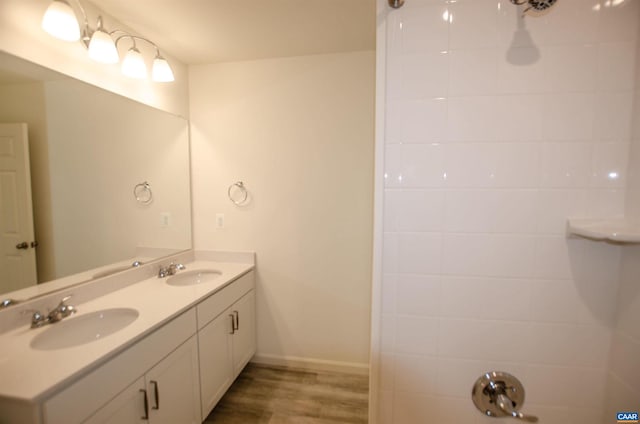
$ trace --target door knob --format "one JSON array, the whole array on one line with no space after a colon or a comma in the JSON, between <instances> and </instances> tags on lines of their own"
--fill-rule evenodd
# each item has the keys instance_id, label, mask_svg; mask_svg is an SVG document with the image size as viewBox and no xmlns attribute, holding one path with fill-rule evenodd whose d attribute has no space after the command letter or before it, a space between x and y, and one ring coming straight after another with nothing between
<instances>
[{"instance_id":1,"label":"door knob","mask_svg":"<svg viewBox=\"0 0 640 424\"><path fill-rule=\"evenodd\" d=\"M476 407L484 414L491 417L510 417L528 422L538 422L538 417L524 414L518 411L523 406L525 393L522 385L518 379L512 375L505 372L497 371L493 371L485 374L478 378L473 387L472 392L472 399Z\"/></svg>"},{"instance_id":2,"label":"door knob","mask_svg":"<svg viewBox=\"0 0 640 424\"><path fill-rule=\"evenodd\" d=\"M27 249L29 248L29 244L25 241L25 242L20 243L16 245L16 249Z\"/></svg>"}]
</instances>

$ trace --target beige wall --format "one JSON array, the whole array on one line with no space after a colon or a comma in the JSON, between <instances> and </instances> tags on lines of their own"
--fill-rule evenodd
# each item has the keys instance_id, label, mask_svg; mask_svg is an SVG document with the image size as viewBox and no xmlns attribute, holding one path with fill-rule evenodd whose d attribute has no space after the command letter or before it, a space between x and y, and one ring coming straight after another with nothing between
<instances>
[{"instance_id":1,"label":"beige wall","mask_svg":"<svg viewBox=\"0 0 640 424\"><path fill-rule=\"evenodd\" d=\"M372 213L374 52L362 52L196 66L190 68L190 94L195 249L256 250L258 270L258 359L311 361L317 364L365 366L368 361ZM238 180L244 181L250 193L250 204L238 208L227 198L227 187ZM216 214L225 214L225 228L216 228Z\"/></svg>"},{"instance_id":2,"label":"beige wall","mask_svg":"<svg viewBox=\"0 0 640 424\"><path fill-rule=\"evenodd\" d=\"M172 66L176 79L174 83L156 83L129 79L123 76L118 65L106 65L95 62L88 58L87 52L81 42L70 43L55 39L43 31L40 26L43 15L51 0L0 0L0 49L19 57L108 90L169 112L188 117L187 80L186 66L166 55ZM118 28L127 30L126 26L116 21L100 11L87 1L82 1L89 16L90 25L94 28L98 14L103 14L106 29ZM147 54L147 46L138 46L150 62L153 58L153 51Z\"/></svg>"}]
</instances>

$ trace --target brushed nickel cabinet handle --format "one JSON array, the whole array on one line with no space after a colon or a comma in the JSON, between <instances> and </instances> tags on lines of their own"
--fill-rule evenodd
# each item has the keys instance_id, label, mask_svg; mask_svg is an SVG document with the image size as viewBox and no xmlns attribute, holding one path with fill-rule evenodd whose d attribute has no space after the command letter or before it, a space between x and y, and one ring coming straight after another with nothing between
<instances>
[{"instance_id":1,"label":"brushed nickel cabinet handle","mask_svg":"<svg viewBox=\"0 0 640 424\"><path fill-rule=\"evenodd\" d=\"M235 319L234 314L229 314L229 316L231 319L231 331L232 332L228 333L232 335L235 334Z\"/></svg>"},{"instance_id":2,"label":"brushed nickel cabinet handle","mask_svg":"<svg viewBox=\"0 0 640 424\"><path fill-rule=\"evenodd\" d=\"M149 382L154 386L154 394L155 406L151 408L154 410L158 410L159 408L159 391L158 382L153 380Z\"/></svg>"},{"instance_id":3,"label":"brushed nickel cabinet handle","mask_svg":"<svg viewBox=\"0 0 640 424\"><path fill-rule=\"evenodd\" d=\"M144 397L144 409L145 415L140 418L143 420L149 420L149 407L148 402L147 391L144 389L140 389L139 391L143 393Z\"/></svg>"},{"instance_id":4,"label":"brushed nickel cabinet handle","mask_svg":"<svg viewBox=\"0 0 640 424\"><path fill-rule=\"evenodd\" d=\"M238 311L233 311L233 313L235 316L235 326L234 331L240 330L239 329L239 315Z\"/></svg>"}]
</instances>

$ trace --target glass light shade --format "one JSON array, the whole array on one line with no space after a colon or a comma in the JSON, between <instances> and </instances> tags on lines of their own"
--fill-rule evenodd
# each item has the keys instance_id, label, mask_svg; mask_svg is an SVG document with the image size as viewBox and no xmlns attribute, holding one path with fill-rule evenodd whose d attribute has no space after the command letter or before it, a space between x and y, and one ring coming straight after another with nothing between
<instances>
[{"instance_id":1,"label":"glass light shade","mask_svg":"<svg viewBox=\"0 0 640 424\"><path fill-rule=\"evenodd\" d=\"M156 82L171 82L175 80L173 73L169 64L164 58L160 56L156 56L153 62L152 71L152 80Z\"/></svg>"},{"instance_id":2,"label":"glass light shade","mask_svg":"<svg viewBox=\"0 0 640 424\"><path fill-rule=\"evenodd\" d=\"M98 62L109 64L113 64L119 62L119 57L117 49L113 40L109 34L99 28L93 34L89 42L88 51L89 57Z\"/></svg>"},{"instance_id":3,"label":"glass light shade","mask_svg":"<svg viewBox=\"0 0 640 424\"><path fill-rule=\"evenodd\" d=\"M80 28L74 12L70 5L65 0L54 0L49 6L44 14L41 26L45 31L54 37L66 41L76 41L80 39Z\"/></svg>"},{"instance_id":4,"label":"glass light shade","mask_svg":"<svg viewBox=\"0 0 640 424\"><path fill-rule=\"evenodd\" d=\"M137 48L132 47L126 54L123 60L121 69L123 74L128 77L138 79L143 79L147 77L147 71L143 56Z\"/></svg>"}]
</instances>

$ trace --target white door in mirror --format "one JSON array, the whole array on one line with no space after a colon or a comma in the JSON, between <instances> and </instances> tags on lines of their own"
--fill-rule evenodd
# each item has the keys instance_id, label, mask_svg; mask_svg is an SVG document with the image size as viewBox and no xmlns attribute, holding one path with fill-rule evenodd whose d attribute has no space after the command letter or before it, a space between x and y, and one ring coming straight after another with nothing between
<instances>
[{"instance_id":1,"label":"white door in mirror","mask_svg":"<svg viewBox=\"0 0 640 424\"><path fill-rule=\"evenodd\" d=\"M35 246L31 186L27 123L13 123L0 125L0 274L9 278L2 278L1 292L12 291L33 285L37 283Z\"/></svg>"}]
</instances>

